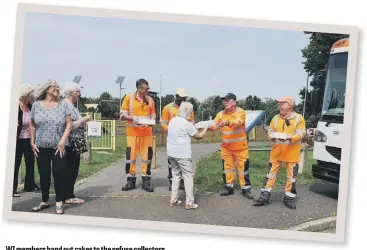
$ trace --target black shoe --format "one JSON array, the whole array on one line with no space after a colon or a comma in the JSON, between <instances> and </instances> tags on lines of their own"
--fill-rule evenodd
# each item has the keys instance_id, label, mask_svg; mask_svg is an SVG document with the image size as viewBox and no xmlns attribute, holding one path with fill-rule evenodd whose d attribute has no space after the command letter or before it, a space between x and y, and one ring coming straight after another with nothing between
<instances>
[{"instance_id":1,"label":"black shoe","mask_svg":"<svg viewBox=\"0 0 367 250\"><path fill-rule=\"evenodd\" d=\"M172 180L169 180L169 186L168 190L171 191L172 191Z\"/></svg>"},{"instance_id":2,"label":"black shoe","mask_svg":"<svg viewBox=\"0 0 367 250\"><path fill-rule=\"evenodd\" d=\"M268 204L269 202L268 200L261 196L259 198L254 200L253 206L264 206Z\"/></svg>"},{"instance_id":3,"label":"black shoe","mask_svg":"<svg viewBox=\"0 0 367 250\"><path fill-rule=\"evenodd\" d=\"M143 189L148 192L154 192L154 188L152 186L150 182L150 177L146 176L145 176L143 177L142 178L142 189Z\"/></svg>"},{"instance_id":4,"label":"black shoe","mask_svg":"<svg viewBox=\"0 0 367 250\"><path fill-rule=\"evenodd\" d=\"M252 193L251 194L251 189L242 189L242 195L248 199L252 199L250 200L254 199Z\"/></svg>"},{"instance_id":5,"label":"black shoe","mask_svg":"<svg viewBox=\"0 0 367 250\"><path fill-rule=\"evenodd\" d=\"M34 189L30 188L25 188L21 191L26 192L39 192L42 190L36 185L32 188Z\"/></svg>"},{"instance_id":6,"label":"black shoe","mask_svg":"<svg viewBox=\"0 0 367 250\"><path fill-rule=\"evenodd\" d=\"M184 190L185 190L184 181L182 178L180 181L180 184L179 189Z\"/></svg>"},{"instance_id":7,"label":"black shoe","mask_svg":"<svg viewBox=\"0 0 367 250\"><path fill-rule=\"evenodd\" d=\"M225 187L221 190L220 195L221 196L226 196L233 195L234 193L234 192L233 188L228 186L223 186Z\"/></svg>"},{"instance_id":8,"label":"black shoe","mask_svg":"<svg viewBox=\"0 0 367 250\"><path fill-rule=\"evenodd\" d=\"M285 206L291 209L296 209L296 199L288 196L286 194L284 197L283 203L284 201Z\"/></svg>"},{"instance_id":9,"label":"black shoe","mask_svg":"<svg viewBox=\"0 0 367 250\"><path fill-rule=\"evenodd\" d=\"M128 191L134 189L135 189L136 177L129 177L128 176L126 185L122 187L122 191Z\"/></svg>"}]
</instances>

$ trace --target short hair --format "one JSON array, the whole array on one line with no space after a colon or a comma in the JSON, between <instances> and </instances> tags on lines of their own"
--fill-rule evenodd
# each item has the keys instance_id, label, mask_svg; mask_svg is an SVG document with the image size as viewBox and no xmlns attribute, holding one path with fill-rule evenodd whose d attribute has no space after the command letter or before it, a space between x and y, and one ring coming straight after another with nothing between
<instances>
[{"instance_id":1,"label":"short hair","mask_svg":"<svg viewBox=\"0 0 367 250\"><path fill-rule=\"evenodd\" d=\"M177 115L178 116L183 118L187 120L189 120L192 112L193 112L193 105L189 102L182 102L180 105Z\"/></svg>"},{"instance_id":2,"label":"short hair","mask_svg":"<svg viewBox=\"0 0 367 250\"><path fill-rule=\"evenodd\" d=\"M148 85L150 84L144 79L138 79L136 83L136 87L137 89L143 85L145 84Z\"/></svg>"},{"instance_id":3,"label":"short hair","mask_svg":"<svg viewBox=\"0 0 367 250\"><path fill-rule=\"evenodd\" d=\"M69 97L73 91L74 92L81 91L80 85L78 83L74 82L66 82L64 87L64 91L65 97Z\"/></svg>"}]
</instances>

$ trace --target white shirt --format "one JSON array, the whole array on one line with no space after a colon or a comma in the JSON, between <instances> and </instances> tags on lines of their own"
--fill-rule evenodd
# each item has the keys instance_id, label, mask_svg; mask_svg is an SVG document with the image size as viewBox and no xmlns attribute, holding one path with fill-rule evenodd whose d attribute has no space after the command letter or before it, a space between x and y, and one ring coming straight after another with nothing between
<instances>
[{"instance_id":1,"label":"white shirt","mask_svg":"<svg viewBox=\"0 0 367 250\"><path fill-rule=\"evenodd\" d=\"M192 123L181 117L175 116L169 123L168 127L167 146L167 155L171 157L178 158L191 158L191 137L198 132L194 125Z\"/></svg>"}]
</instances>

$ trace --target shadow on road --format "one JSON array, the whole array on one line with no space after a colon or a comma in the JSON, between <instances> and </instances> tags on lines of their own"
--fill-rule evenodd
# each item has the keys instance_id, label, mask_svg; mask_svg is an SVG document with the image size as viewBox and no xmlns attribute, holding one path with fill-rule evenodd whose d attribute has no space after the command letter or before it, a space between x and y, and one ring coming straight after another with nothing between
<instances>
[{"instance_id":1,"label":"shadow on road","mask_svg":"<svg viewBox=\"0 0 367 250\"><path fill-rule=\"evenodd\" d=\"M314 184L309 187L309 190L317 194L328 197L334 199L338 200L338 186L337 184L324 182L325 183L318 183Z\"/></svg>"}]
</instances>

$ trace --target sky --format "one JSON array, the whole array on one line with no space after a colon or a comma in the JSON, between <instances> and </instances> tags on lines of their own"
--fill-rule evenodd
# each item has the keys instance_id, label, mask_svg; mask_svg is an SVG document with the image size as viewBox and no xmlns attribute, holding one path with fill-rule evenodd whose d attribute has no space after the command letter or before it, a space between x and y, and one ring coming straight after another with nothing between
<instances>
[{"instance_id":1,"label":"sky","mask_svg":"<svg viewBox=\"0 0 367 250\"><path fill-rule=\"evenodd\" d=\"M303 68L303 60L301 51L309 42L309 37L302 32L294 31L221 26L145 21L109 18L84 17L65 15L34 13L26 13L25 23L21 80L35 86L49 79L56 79L62 87L66 81L72 81L75 75L81 75L82 97L99 97L105 90L115 97L120 97L119 85L115 83L118 76L126 76L122 86L122 95L136 91L135 83L137 79L144 78L149 82L151 91L160 92L160 80L162 84L162 96L175 93L176 88L185 88L190 96L195 97L200 101L212 95L222 96L230 92L236 94L237 99L243 99L249 95L255 95L261 98L276 98L287 95L299 102L299 91L306 83L307 74Z\"/></svg>"}]
</instances>

